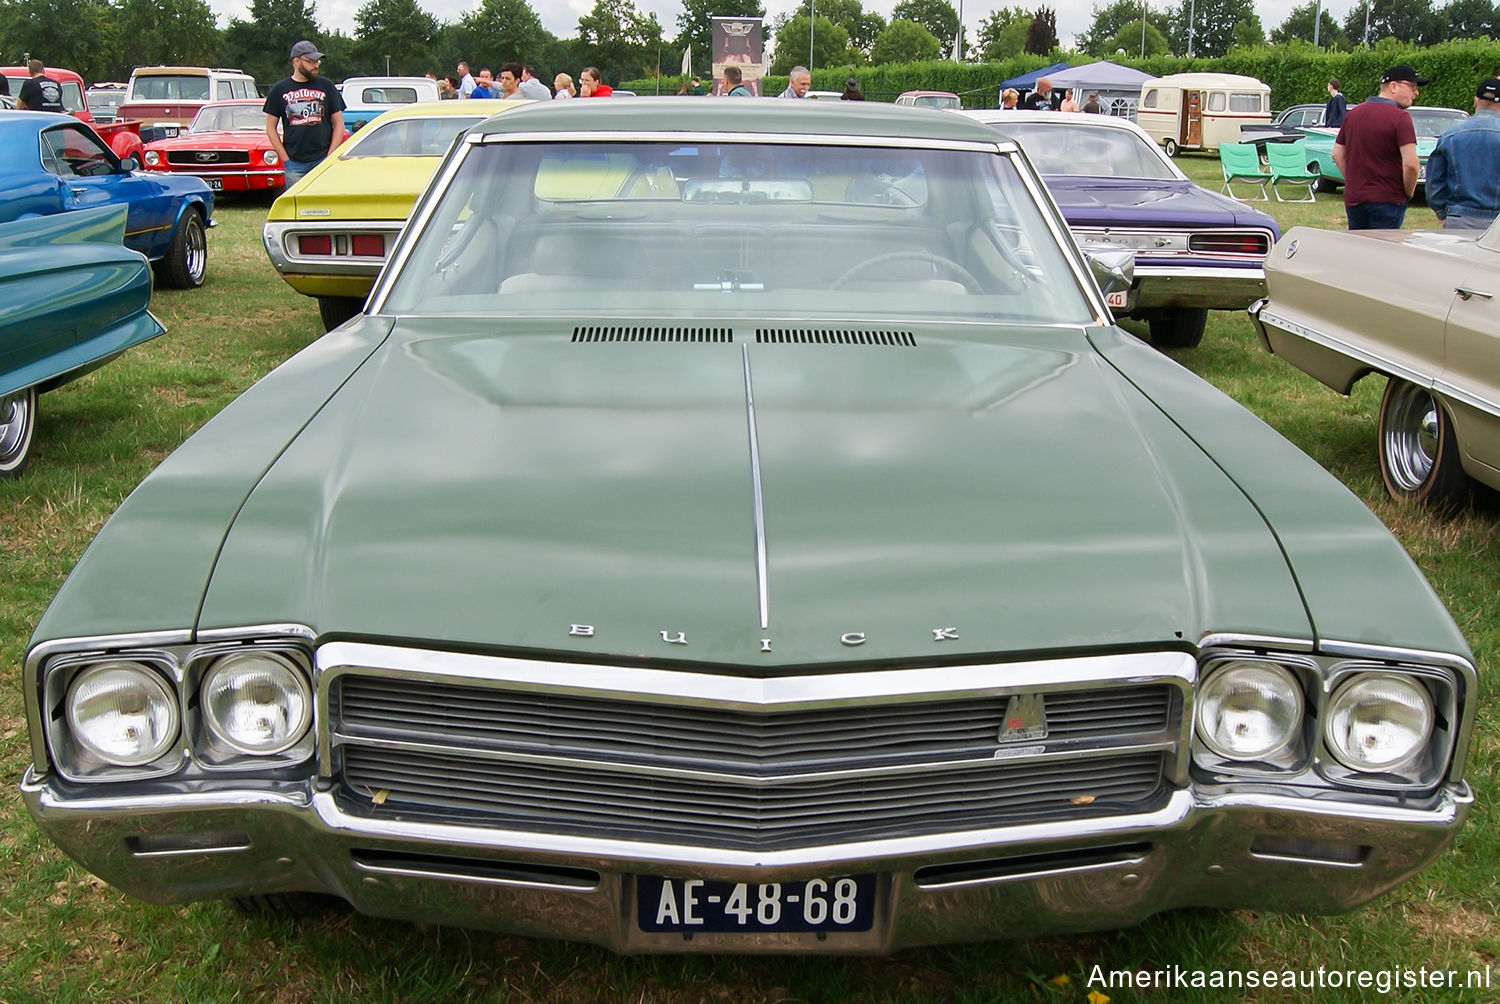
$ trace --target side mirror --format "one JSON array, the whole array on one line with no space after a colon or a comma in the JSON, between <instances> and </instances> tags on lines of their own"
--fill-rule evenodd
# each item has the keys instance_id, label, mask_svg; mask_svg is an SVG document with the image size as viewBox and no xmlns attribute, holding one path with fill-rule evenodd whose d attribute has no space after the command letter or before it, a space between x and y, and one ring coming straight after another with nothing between
<instances>
[{"instance_id":1,"label":"side mirror","mask_svg":"<svg viewBox=\"0 0 1500 1004\"><path fill-rule=\"evenodd\" d=\"M140 165L134 156L127 156L120 161L120 171L123 173L132 173L140 169Z\"/></svg>"},{"instance_id":2,"label":"side mirror","mask_svg":"<svg viewBox=\"0 0 1500 1004\"><path fill-rule=\"evenodd\" d=\"M1093 245L1084 250L1091 272L1102 292L1106 294L1128 290L1133 286L1135 258L1135 252L1121 247L1106 245Z\"/></svg>"}]
</instances>

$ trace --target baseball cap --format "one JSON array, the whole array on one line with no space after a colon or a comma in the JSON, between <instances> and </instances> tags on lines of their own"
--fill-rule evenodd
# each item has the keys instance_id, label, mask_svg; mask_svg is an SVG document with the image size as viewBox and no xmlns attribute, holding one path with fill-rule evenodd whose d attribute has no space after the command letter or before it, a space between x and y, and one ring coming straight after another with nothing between
<instances>
[{"instance_id":1,"label":"baseball cap","mask_svg":"<svg viewBox=\"0 0 1500 1004\"><path fill-rule=\"evenodd\" d=\"M1490 77L1481 81L1476 90L1475 97L1490 101L1500 101L1500 78Z\"/></svg>"},{"instance_id":2,"label":"baseball cap","mask_svg":"<svg viewBox=\"0 0 1500 1004\"><path fill-rule=\"evenodd\" d=\"M1420 77L1412 66L1404 64L1399 64L1386 69L1381 78L1381 84L1398 81L1404 81L1413 83L1419 86L1424 86L1430 83L1428 79Z\"/></svg>"},{"instance_id":3,"label":"baseball cap","mask_svg":"<svg viewBox=\"0 0 1500 1004\"><path fill-rule=\"evenodd\" d=\"M316 48L313 43L307 40L303 40L296 43L291 49L291 58L299 58L321 59L324 54Z\"/></svg>"}]
</instances>

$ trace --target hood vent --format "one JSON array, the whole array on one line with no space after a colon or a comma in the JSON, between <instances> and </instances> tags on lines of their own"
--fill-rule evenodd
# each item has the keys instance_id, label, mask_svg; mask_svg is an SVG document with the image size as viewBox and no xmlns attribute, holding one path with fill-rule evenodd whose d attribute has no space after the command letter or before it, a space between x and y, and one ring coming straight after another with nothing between
<instances>
[{"instance_id":1,"label":"hood vent","mask_svg":"<svg viewBox=\"0 0 1500 1004\"><path fill-rule=\"evenodd\" d=\"M572 337L573 343L634 342L732 343L732 329L725 328L677 327L646 327L591 326L587 327L575 327Z\"/></svg>"},{"instance_id":2,"label":"hood vent","mask_svg":"<svg viewBox=\"0 0 1500 1004\"><path fill-rule=\"evenodd\" d=\"M913 333L905 331L861 330L856 329L756 329L756 342L762 344L808 344L897 346L914 347L916 343Z\"/></svg>"}]
</instances>

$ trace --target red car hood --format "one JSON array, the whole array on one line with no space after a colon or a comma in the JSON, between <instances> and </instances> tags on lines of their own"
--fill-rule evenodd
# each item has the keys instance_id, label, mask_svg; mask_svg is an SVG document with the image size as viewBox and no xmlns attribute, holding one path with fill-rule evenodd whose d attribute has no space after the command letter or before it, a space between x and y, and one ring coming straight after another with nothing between
<instances>
[{"instance_id":1,"label":"red car hood","mask_svg":"<svg viewBox=\"0 0 1500 1004\"><path fill-rule=\"evenodd\" d=\"M167 151L177 149L240 149L253 150L270 148L270 143L264 132L239 131L219 131L185 134L172 138L155 141L144 146L148 150Z\"/></svg>"}]
</instances>

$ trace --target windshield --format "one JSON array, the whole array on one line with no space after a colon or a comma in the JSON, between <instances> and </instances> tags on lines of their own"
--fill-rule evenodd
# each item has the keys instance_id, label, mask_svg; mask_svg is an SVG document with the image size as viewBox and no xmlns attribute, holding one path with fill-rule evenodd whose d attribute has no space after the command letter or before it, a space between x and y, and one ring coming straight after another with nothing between
<instances>
[{"instance_id":1,"label":"windshield","mask_svg":"<svg viewBox=\"0 0 1500 1004\"><path fill-rule=\"evenodd\" d=\"M1175 180L1179 177L1158 153L1155 146L1130 130L1076 123L1028 122L1008 119L993 126L1019 142L1038 171L1045 175L1073 175L1091 177L1118 177L1155 180Z\"/></svg>"},{"instance_id":2,"label":"windshield","mask_svg":"<svg viewBox=\"0 0 1500 1004\"><path fill-rule=\"evenodd\" d=\"M483 120L485 116L445 115L432 117L391 119L376 119L359 133L358 140L340 153L341 159L350 159L363 157L437 157L447 152L455 137L471 126Z\"/></svg>"},{"instance_id":3,"label":"windshield","mask_svg":"<svg viewBox=\"0 0 1500 1004\"><path fill-rule=\"evenodd\" d=\"M950 109L959 109L961 105L959 98L955 95L919 95L914 99L915 106L924 107Z\"/></svg>"},{"instance_id":4,"label":"windshield","mask_svg":"<svg viewBox=\"0 0 1500 1004\"><path fill-rule=\"evenodd\" d=\"M1468 114L1458 109L1412 107L1408 109L1414 124L1416 136L1420 139L1434 139L1451 127L1468 118Z\"/></svg>"},{"instance_id":5,"label":"windshield","mask_svg":"<svg viewBox=\"0 0 1500 1004\"><path fill-rule=\"evenodd\" d=\"M130 101L206 101L210 98L209 81L206 75L193 74L173 75L161 74L135 77L130 86Z\"/></svg>"},{"instance_id":6,"label":"windshield","mask_svg":"<svg viewBox=\"0 0 1500 1004\"><path fill-rule=\"evenodd\" d=\"M209 105L201 109L196 116L190 129L191 133L198 133L218 131L264 131L266 116L261 105L255 104L236 104L234 105Z\"/></svg>"},{"instance_id":7,"label":"windshield","mask_svg":"<svg viewBox=\"0 0 1500 1004\"><path fill-rule=\"evenodd\" d=\"M1083 324L1093 317L1073 269L1011 157L992 153L871 147L669 141L656 143L493 143L470 148L400 269L382 311L415 314L512 314L672 316L697 319L741 316L945 318Z\"/></svg>"}]
</instances>

